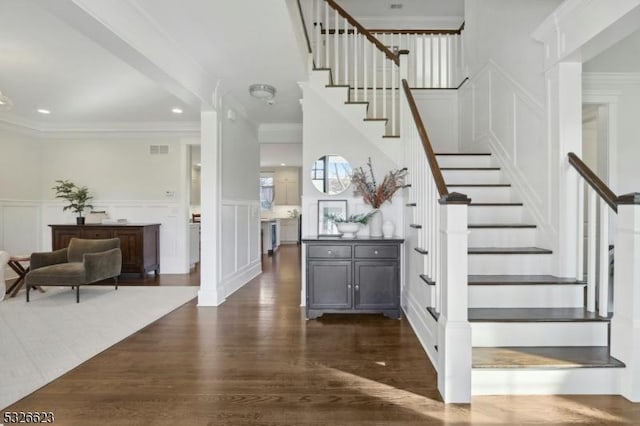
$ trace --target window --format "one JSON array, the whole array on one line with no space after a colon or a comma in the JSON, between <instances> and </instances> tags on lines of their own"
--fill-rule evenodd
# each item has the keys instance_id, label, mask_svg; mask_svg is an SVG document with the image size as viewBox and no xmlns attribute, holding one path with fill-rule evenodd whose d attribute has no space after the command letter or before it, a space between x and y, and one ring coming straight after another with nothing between
<instances>
[{"instance_id":1,"label":"window","mask_svg":"<svg viewBox=\"0 0 640 426\"><path fill-rule=\"evenodd\" d=\"M261 210L271 210L274 197L274 173L261 173L259 181L260 187L260 200Z\"/></svg>"}]
</instances>

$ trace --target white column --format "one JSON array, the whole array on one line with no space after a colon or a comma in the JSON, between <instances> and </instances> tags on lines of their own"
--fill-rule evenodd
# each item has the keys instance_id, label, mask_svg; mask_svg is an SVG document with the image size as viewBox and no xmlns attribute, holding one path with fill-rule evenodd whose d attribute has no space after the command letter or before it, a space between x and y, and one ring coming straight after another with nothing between
<instances>
[{"instance_id":1,"label":"white column","mask_svg":"<svg viewBox=\"0 0 640 426\"><path fill-rule=\"evenodd\" d=\"M615 246L614 281L614 313L611 324L611 355L626 364L626 369L620 373L620 394L634 402L640 402L640 232L640 193L619 197L623 199L627 197L635 204L618 204L618 211Z\"/></svg>"},{"instance_id":2,"label":"white column","mask_svg":"<svg viewBox=\"0 0 640 426\"><path fill-rule=\"evenodd\" d=\"M438 389L445 403L471 403L471 370L472 364L471 329L468 319L467 259L468 241L468 229L467 225L468 203L460 204L443 204L439 206L440 211L441 291L441 310L438 322Z\"/></svg>"},{"instance_id":3,"label":"white column","mask_svg":"<svg viewBox=\"0 0 640 426\"><path fill-rule=\"evenodd\" d=\"M220 177L220 159L218 122L217 111L201 111L201 190L202 194L201 201L201 283L198 295L198 306L217 306L225 300L224 292L218 288L219 281L219 249L218 245L219 237Z\"/></svg>"},{"instance_id":4,"label":"white column","mask_svg":"<svg viewBox=\"0 0 640 426\"><path fill-rule=\"evenodd\" d=\"M578 215L577 196L577 174L572 171L568 161L568 153L573 152L580 156L582 149L582 85L581 81L582 69L582 63L564 62L558 64L547 72L548 126L549 138L551 145L550 169L553 193L551 202L555 227L557 231L553 246L556 261L555 270L556 275L566 277L575 277L576 271L577 245L577 228L575 222Z\"/></svg>"}]
</instances>

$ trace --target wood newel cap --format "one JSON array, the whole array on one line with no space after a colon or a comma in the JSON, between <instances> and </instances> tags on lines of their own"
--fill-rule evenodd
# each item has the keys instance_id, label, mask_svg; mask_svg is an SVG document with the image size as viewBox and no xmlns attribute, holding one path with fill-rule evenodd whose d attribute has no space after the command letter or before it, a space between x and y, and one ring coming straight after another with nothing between
<instances>
[{"instance_id":1,"label":"wood newel cap","mask_svg":"<svg viewBox=\"0 0 640 426\"><path fill-rule=\"evenodd\" d=\"M439 204L465 204L467 205L471 203L471 199L465 194L460 193L456 192L453 192L442 196L439 200Z\"/></svg>"},{"instance_id":2,"label":"wood newel cap","mask_svg":"<svg viewBox=\"0 0 640 426\"><path fill-rule=\"evenodd\" d=\"M638 192L633 192L635 193L630 193L619 196L617 202L620 205L640 205L640 193Z\"/></svg>"}]
</instances>

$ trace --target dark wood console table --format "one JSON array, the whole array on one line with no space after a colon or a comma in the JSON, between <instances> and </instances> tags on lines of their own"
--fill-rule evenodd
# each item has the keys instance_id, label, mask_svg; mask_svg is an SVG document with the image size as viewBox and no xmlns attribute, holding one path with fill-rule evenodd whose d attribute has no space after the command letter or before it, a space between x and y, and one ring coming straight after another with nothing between
<instances>
[{"instance_id":1,"label":"dark wood console table","mask_svg":"<svg viewBox=\"0 0 640 426\"><path fill-rule=\"evenodd\" d=\"M361 238L355 239L321 238L305 238L301 241L306 245L306 310L307 318L314 319L326 313L381 313L392 318L400 318L400 271L402 239L387 239Z\"/></svg>"},{"instance_id":2,"label":"dark wood console table","mask_svg":"<svg viewBox=\"0 0 640 426\"><path fill-rule=\"evenodd\" d=\"M160 266L159 249L159 230L160 224L120 224L50 225L52 232L52 249L55 250L67 247L70 239L74 237L88 239L119 238L121 242L122 258L122 273L138 273L143 277L149 270L158 275Z\"/></svg>"}]
</instances>

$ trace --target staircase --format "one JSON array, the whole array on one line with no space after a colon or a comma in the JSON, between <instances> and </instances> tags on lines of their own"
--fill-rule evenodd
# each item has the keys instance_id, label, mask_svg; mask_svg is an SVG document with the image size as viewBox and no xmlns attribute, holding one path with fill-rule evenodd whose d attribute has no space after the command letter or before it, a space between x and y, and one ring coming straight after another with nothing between
<instances>
[{"instance_id":1,"label":"staircase","mask_svg":"<svg viewBox=\"0 0 640 426\"><path fill-rule=\"evenodd\" d=\"M537 224L490 153L434 152L409 88L406 54L394 55L331 0L316 0L314 4L313 58L309 86L376 147L400 166L409 168L409 184L405 193L405 269L403 303L405 313L438 373L438 386L446 402L469 402L471 395L511 394L618 394L626 364L611 356L612 316L596 313L585 281L553 275L554 252L546 247L539 247ZM376 70L386 61L391 71L378 79L366 70ZM354 46L348 54L341 46ZM361 59L347 60L350 53ZM376 47L366 47L367 39Z\"/></svg>"},{"instance_id":2,"label":"staircase","mask_svg":"<svg viewBox=\"0 0 640 426\"><path fill-rule=\"evenodd\" d=\"M501 175L500 168L494 164L489 153L441 153L436 155L448 188L465 193L472 199L468 209L468 318L472 331L472 395L507 394L608 393L615 393L616 370L625 365L609 355L609 339L610 317L602 317L585 309L585 282L550 275L552 251L536 246L536 224L528 218L525 207ZM436 284L423 274L421 278L426 286ZM436 322L440 316L430 307L428 311ZM408 228L415 231L418 224ZM417 208L411 202L408 208Z\"/></svg>"}]
</instances>

